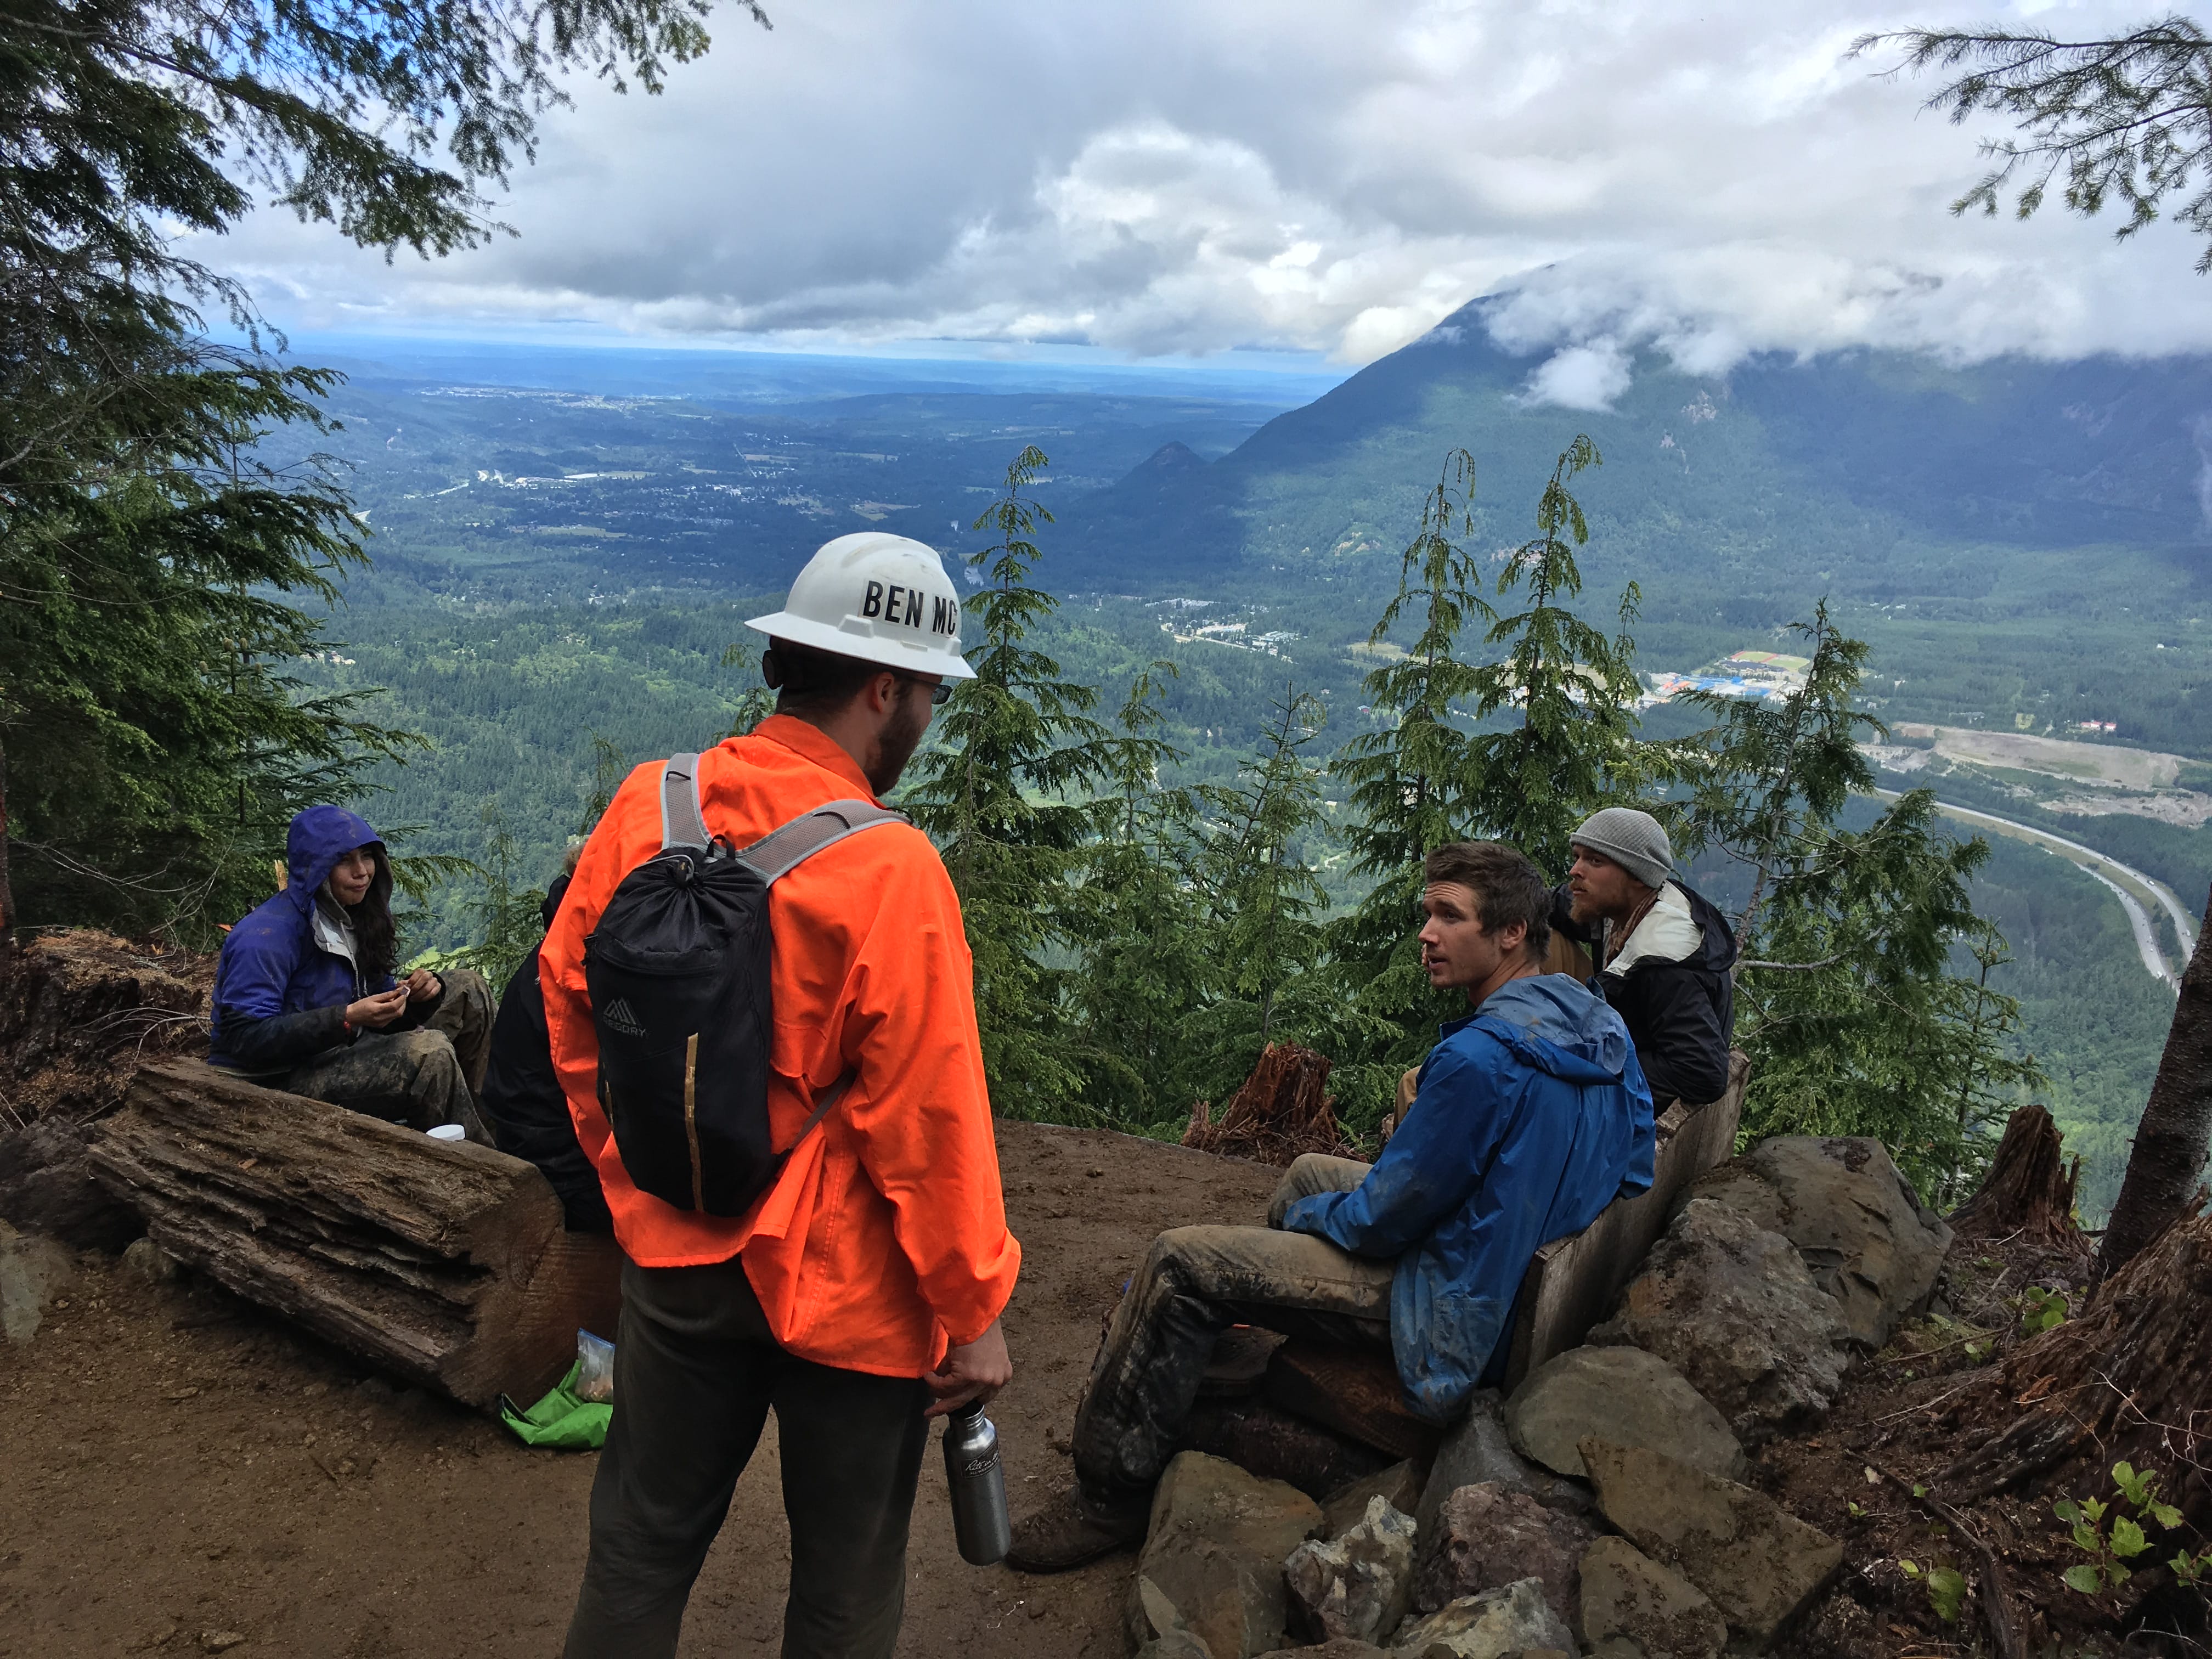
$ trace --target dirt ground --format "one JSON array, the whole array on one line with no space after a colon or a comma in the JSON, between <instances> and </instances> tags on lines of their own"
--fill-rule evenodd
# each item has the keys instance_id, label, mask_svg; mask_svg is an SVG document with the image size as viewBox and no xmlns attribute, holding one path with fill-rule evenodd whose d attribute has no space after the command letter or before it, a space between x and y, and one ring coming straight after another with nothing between
<instances>
[{"instance_id":1,"label":"dirt ground","mask_svg":"<svg viewBox=\"0 0 2212 1659\"><path fill-rule=\"evenodd\" d=\"M495 1423L367 1374L360 1364L214 1289L143 1284L94 1255L26 1347L0 1347L0 1393L9 1431L0 1440L0 1656L17 1659L209 1651L335 1659L399 1659L399 1656L550 1656L557 1652L581 1568L593 1455L526 1450ZM1066 1433L1107 1311L1156 1231L1197 1221L1258 1220L1278 1171L1115 1134L1008 1123L1000 1134L1007 1205L1026 1260L1006 1322L1018 1375L995 1407L1016 1519L1066 1480ZM940 1461L925 1461L915 1523L902 1655L1050 1659L1120 1654L1130 1557L1049 1579L965 1565L954 1547ZM787 1570L772 1422L694 1594L682 1652L696 1656L775 1653Z\"/></svg>"}]
</instances>

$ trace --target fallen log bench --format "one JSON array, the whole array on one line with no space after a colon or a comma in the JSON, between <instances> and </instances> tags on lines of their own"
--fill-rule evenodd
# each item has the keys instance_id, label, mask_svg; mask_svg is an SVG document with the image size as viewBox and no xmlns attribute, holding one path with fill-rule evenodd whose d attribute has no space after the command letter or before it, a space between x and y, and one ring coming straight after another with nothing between
<instances>
[{"instance_id":1,"label":"fallen log bench","mask_svg":"<svg viewBox=\"0 0 2212 1659\"><path fill-rule=\"evenodd\" d=\"M559 1200L535 1166L483 1146L441 1140L323 1102L258 1086L192 1060L142 1067L116 1114L101 1123L88 1151L97 1180L116 1198L140 1212L153 1243L184 1265L390 1374L483 1409L505 1393L526 1404L558 1382L574 1358L579 1327L612 1337L620 1305L620 1255L611 1237L566 1231Z\"/></svg>"},{"instance_id":2,"label":"fallen log bench","mask_svg":"<svg viewBox=\"0 0 2212 1659\"><path fill-rule=\"evenodd\" d=\"M1732 1155L1750 1066L1746 1055L1733 1051L1728 1090L1720 1100L1697 1107L1673 1102L1655 1122L1654 1182L1648 1192L1613 1201L1587 1229L1540 1247L1524 1274L1516 1303L1504 1386L1509 1395L1537 1365L1583 1343L1592 1328L1607 1318L1691 1183ZM1272 1405L1394 1456L1422 1459L1433 1451L1441 1431L1414 1416L1407 1406L1391 1355L1383 1352L1293 1340L1275 1349L1267 1365L1261 1390Z\"/></svg>"}]
</instances>

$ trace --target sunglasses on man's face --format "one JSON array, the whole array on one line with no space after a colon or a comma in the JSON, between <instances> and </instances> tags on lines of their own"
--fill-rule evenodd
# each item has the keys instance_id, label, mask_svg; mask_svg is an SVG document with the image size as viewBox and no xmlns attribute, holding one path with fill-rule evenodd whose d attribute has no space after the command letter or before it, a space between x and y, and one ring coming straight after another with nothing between
<instances>
[{"instance_id":1,"label":"sunglasses on man's face","mask_svg":"<svg viewBox=\"0 0 2212 1659\"><path fill-rule=\"evenodd\" d=\"M949 701L953 690L952 684L945 679L932 683L911 675L900 675L901 678L911 684L926 687L929 690L932 707L942 707Z\"/></svg>"}]
</instances>

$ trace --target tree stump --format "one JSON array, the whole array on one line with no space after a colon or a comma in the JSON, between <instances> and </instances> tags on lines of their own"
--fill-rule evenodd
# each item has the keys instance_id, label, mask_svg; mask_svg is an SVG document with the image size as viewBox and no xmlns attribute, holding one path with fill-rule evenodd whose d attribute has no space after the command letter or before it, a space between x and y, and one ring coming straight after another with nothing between
<instances>
[{"instance_id":1,"label":"tree stump","mask_svg":"<svg viewBox=\"0 0 2212 1659\"><path fill-rule=\"evenodd\" d=\"M480 1408L507 1393L527 1403L558 1381L573 1359L579 1326L611 1335L620 1304L620 1255L611 1238L565 1231L560 1202L535 1166L482 1146L441 1140L333 1105L257 1086L192 1060L142 1068L117 1114L101 1123L90 1153L100 1183L143 1214L154 1243L180 1262L383 1370Z\"/></svg>"},{"instance_id":2,"label":"tree stump","mask_svg":"<svg viewBox=\"0 0 2212 1659\"><path fill-rule=\"evenodd\" d=\"M1950 1218L1955 1235L1992 1238L2018 1235L2048 1246L2079 1248L2082 1242L2073 1209L2080 1160L2068 1166L2059 1132L2051 1115L2040 1105L2029 1104L2013 1113L1983 1183Z\"/></svg>"},{"instance_id":3,"label":"tree stump","mask_svg":"<svg viewBox=\"0 0 2212 1659\"><path fill-rule=\"evenodd\" d=\"M1350 1155L1333 1115L1333 1099L1325 1090L1333 1063L1322 1054L1292 1043L1271 1043L1217 1124L1211 1121L1208 1102L1197 1103L1182 1143L1185 1147L1286 1166L1304 1153Z\"/></svg>"},{"instance_id":4,"label":"tree stump","mask_svg":"<svg viewBox=\"0 0 2212 1659\"><path fill-rule=\"evenodd\" d=\"M2192 1209L2109 1279L2087 1310L2015 1349L1994 1376L1978 1384L1957 1413L1965 1420L2002 1421L2025 1406L2007 1430L1954 1462L1941 1479L1970 1503L2032 1478L2078 1495L2106 1493L2112 1463L2124 1459L2162 1474L2169 1497L2199 1529L2212 1529L2212 1216Z\"/></svg>"}]
</instances>

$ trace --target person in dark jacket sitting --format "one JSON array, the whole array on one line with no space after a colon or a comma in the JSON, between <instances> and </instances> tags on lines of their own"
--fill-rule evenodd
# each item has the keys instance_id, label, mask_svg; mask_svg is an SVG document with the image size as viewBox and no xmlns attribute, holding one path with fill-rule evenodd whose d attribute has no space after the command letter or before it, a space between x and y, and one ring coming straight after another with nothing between
<instances>
[{"instance_id":1,"label":"person in dark jacket sitting","mask_svg":"<svg viewBox=\"0 0 2212 1659\"><path fill-rule=\"evenodd\" d=\"M580 1146L563 1090L552 1063L545 1007L539 975L539 951L533 949L503 990L491 1034L489 1060L477 1102L500 1150L533 1164L544 1174L563 1206L567 1229L572 1231L611 1233L612 1223L596 1168ZM571 880L566 871L550 884L540 909L548 929Z\"/></svg>"},{"instance_id":2,"label":"person in dark jacket sitting","mask_svg":"<svg viewBox=\"0 0 2212 1659\"><path fill-rule=\"evenodd\" d=\"M1597 972L1591 983L1626 1024L1655 1103L1709 1103L1727 1092L1733 1018L1732 967L1738 955L1732 931L1719 908L1673 875L1674 858L1667 831L1650 814L1615 806L1593 814L1570 838L1575 858L1567 880L1554 890L1551 924L1564 934L1590 947Z\"/></svg>"},{"instance_id":3,"label":"person in dark jacket sitting","mask_svg":"<svg viewBox=\"0 0 2212 1659\"><path fill-rule=\"evenodd\" d=\"M365 819L336 805L313 805L295 817L288 831L286 885L231 929L221 951L212 1000L211 1063L277 1088L420 1128L458 1123L472 1140L490 1144L473 1104L472 1085L481 1084L491 1015L489 990L480 975L458 969L440 975L422 969L396 981L397 934L390 905L392 878L386 848Z\"/></svg>"}]
</instances>

